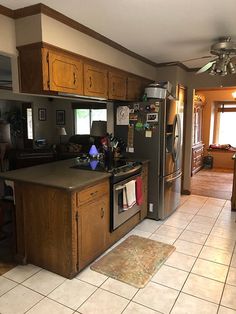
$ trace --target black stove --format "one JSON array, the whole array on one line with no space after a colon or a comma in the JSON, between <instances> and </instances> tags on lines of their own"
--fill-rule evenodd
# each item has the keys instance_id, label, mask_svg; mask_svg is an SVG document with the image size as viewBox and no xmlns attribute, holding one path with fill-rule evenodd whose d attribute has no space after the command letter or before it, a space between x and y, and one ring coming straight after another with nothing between
<instances>
[{"instance_id":1,"label":"black stove","mask_svg":"<svg viewBox=\"0 0 236 314\"><path fill-rule=\"evenodd\" d=\"M88 156L82 156L76 158L76 164L70 168L73 168L82 170L95 171L104 172L108 172L112 174L113 180L114 182L128 177L137 173L141 173L142 166L140 162L127 160L125 159L112 159L112 160L108 162L105 160L97 158L91 158Z\"/></svg>"}]
</instances>

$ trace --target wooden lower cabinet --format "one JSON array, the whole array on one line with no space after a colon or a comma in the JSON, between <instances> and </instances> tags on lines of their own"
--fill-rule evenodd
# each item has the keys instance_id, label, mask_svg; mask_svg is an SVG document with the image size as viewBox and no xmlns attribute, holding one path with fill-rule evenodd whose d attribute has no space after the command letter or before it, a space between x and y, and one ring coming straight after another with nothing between
<instances>
[{"instance_id":1,"label":"wooden lower cabinet","mask_svg":"<svg viewBox=\"0 0 236 314\"><path fill-rule=\"evenodd\" d=\"M20 182L15 182L16 216L16 230L17 240L16 257L19 263L31 263L56 273L67 278L73 278L77 273L88 265L112 245L138 224L147 214L147 167L145 164L142 172L144 200L141 211L136 214L114 231L110 233L110 217L111 213L110 204L110 183L109 179L104 179L79 191L72 191L35 184Z\"/></svg>"},{"instance_id":2,"label":"wooden lower cabinet","mask_svg":"<svg viewBox=\"0 0 236 314\"><path fill-rule=\"evenodd\" d=\"M204 150L204 144L200 144L202 143L195 145L192 148L192 169L191 174L193 175L199 171L199 170L203 168L203 164Z\"/></svg>"},{"instance_id":3,"label":"wooden lower cabinet","mask_svg":"<svg viewBox=\"0 0 236 314\"><path fill-rule=\"evenodd\" d=\"M107 186L107 193L99 198L94 197L93 201L89 202L78 207L78 230L79 250L78 255L79 265L79 269L82 269L102 253L103 253L106 248L106 242L108 230L109 222L109 193L109 186Z\"/></svg>"}]
</instances>

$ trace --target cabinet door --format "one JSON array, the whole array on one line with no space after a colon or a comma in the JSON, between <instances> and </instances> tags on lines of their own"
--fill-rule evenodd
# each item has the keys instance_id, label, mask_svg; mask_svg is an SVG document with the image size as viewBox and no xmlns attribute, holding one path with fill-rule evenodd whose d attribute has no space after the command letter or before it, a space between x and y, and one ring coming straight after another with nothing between
<instances>
[{"instance_id":1,"label":"cabinet door","mask_svg":"<svg viewBox=\"0 0 236 314\"><path fill-rule=\"evenodd\" d=\"M113 72L109 72L109 99L125 100L126 98L126 77L121 75L121 74Z\"/></svg>"},{"instance_id":2,"label":"cabinet door","mask_svg":"<svg viewBox=\"0 0 236 314\"><path fill-rule=\"evenodd\" d=\"M107 98L107 84L108 86L107 70L87 64L84 64L84 95L91 96L95 96L100 97Z\"/></svg>"},{"instance_id":3,"label":"cabinet door","mask_svg":"<svg viewBox=\"0 0 236 314\"><path fill-rule=\"evenodd\" d=\"M90 203L82 205L79 209L79 268L82 269L83 268L102 253L105 250L107 234L109 230L109 198L107 194L100 199L97 199Z\"/></svg>"},{"instance_id":4,"label":"cabinet door","mask_svg":"<svg viewBox=\"0 0 236 314\"><path fill-rule=\"evenodd\" d=\"M132 77L128 77L127 84L127 100L139 100L142 94L142 90L141 85L142 87L141 80Z\"/></svg>"},{"instance_id":5,"label":"cabinet door","mask_svg":"<svg viewBox=\"0 0 236 314\"><path fill-rule=\"evenodd\" d=\"M83 94L83 87L82 66L82 62L78 59L59 52L48 51L47 55L48 71L48 87L50 91L64 92L69 93L79 94Z\"/></svg>"}]
</instances>

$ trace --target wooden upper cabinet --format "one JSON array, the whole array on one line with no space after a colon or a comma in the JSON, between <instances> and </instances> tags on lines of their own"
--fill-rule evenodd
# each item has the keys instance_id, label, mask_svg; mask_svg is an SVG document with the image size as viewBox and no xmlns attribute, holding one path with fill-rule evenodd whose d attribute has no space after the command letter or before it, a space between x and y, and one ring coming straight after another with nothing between
<instances>
[{"instance_id":1,"label":"wooden upper cabinet","mask_svg":"<svg viewBox=\"0 0 236 314\"><path fill-rule=\"evenodd\" d=\"M109 72L109 90L108 97L109 99L120 100L126 100L126 90L127 80L126 76L123 75L119 73L113 72Z\"/></svg>"},{"instance_id":2,"label":"wooden upper cabinet","mask_svg":"<svg viewBox=\"0 0 236 314\"><path fill-rule=\"evenodd\" d=\"M132 77L128 77L127 82L127 100L140 100L140 98L142 95L143 90L142 89L142 83L140 79Z\"/></svg>"},{"instance_id":3,"label":"wooden upper cabinet","mask_svg":"<svg viewBox=\"0 0 236 314\"><path fill-rule=\"evenodd\" d=\"M58 92L97 97L113 100L139 100L143 92L144 86L147 86L151 81L144 78L138 77L129 73L87 58L82 56L77 55L45 43L36 43L18 47L19 53L19 64L20 86L21 92L54 95Z\"/></svg>"},{"instance_id":4,"label":"wooden upper cabinet","mask_svg":"<svg viewBox=\"0 0 236 314\"><path fill-rule=\"evenodd\" d=\"M72 93L79 94L83 94L83 66L82 62L78 58L74 58L68 55L61 52L58 52L47 50L43 52L43 71L48 73L48 77L45 75L43 75L44 79L43 85L45 90L49 90L51 91Z\"/></svg>"},{"instance_id":5,"label":"wooden upper cabinet","mask_svg":"<svg viewBox=\"0 0 236 314\"><path fill-rule=\"evenodd\" d=\"M107 91L108 83L107 70L101 67L97 67L93 65L84 63L84 95L89 96L93 96L107 98L108 94L108 89Z\"/></svg>"}]
</instances>

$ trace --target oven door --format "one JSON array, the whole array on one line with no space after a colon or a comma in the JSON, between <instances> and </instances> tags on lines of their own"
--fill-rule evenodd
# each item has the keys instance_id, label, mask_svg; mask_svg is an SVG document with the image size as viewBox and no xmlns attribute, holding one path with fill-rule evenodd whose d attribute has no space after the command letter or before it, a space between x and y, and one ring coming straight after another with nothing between
<instances>
[{"instance_id":1,"label":"oven door","mask_svg":"<svg viewBox=\"0 0 236 314\"><path fill-rule=\"evenodd\" d=\"M134 180L141 175L137 175L129 178L123 181L117 183L113 185L113 189L112 212L112 216L111 214L112 219L111 226L112 231L119 227L119 226L125 222L138 212L141 210L141 206L136 204L134 204L131 208L127 209L124 210L123 205L124 204L123 199L123 193L125 188L125 184L132 180Z\"/></svg>"}]
</instances>

